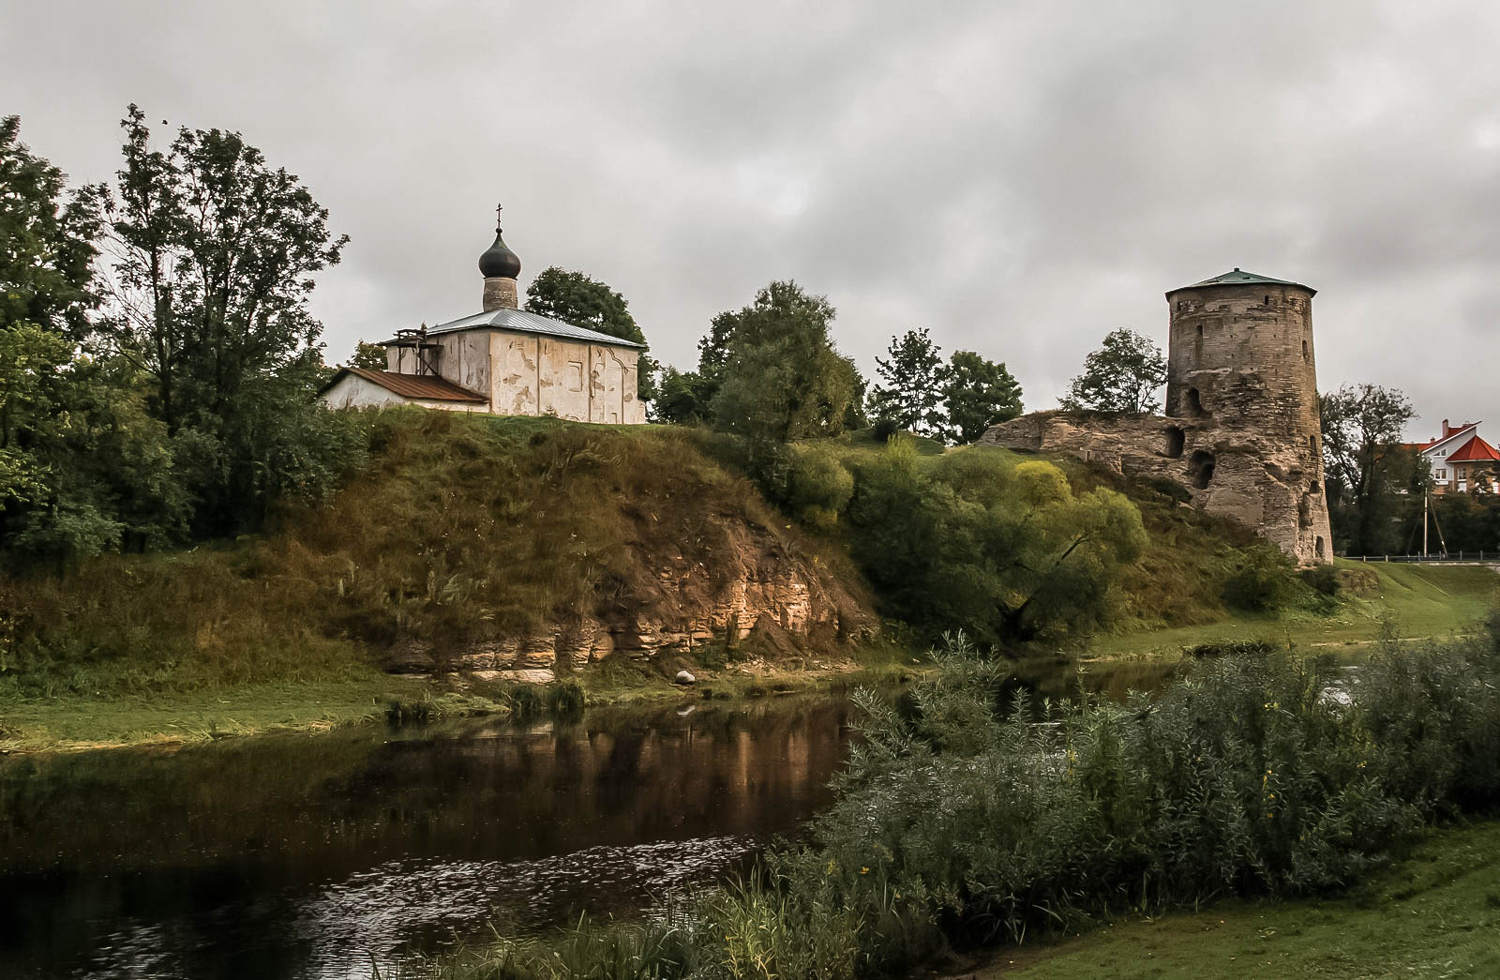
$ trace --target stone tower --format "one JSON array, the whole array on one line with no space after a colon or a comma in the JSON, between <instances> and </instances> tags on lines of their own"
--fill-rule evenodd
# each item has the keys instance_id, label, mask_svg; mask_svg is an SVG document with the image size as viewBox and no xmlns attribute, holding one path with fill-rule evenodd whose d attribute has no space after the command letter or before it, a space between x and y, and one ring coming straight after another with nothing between
<instances>
[{"instance_id":1,"label":"stone tower","mask_svg":"<svg viewBox=\"0 0 1500 980\"><path fill-rule=\"evenodd\" d=\"M1323 477L1318 391L1316 383L1311 304L1316 291L1304 285L1236 270L1167 292L1170 320L1166 416L1181 423L1167 426L1166 455L1185 459L1196 500L1209 510L1237 518L1254 527L1304 565L1331 558L1329 519Z\"/></svg>"}]
</instances>

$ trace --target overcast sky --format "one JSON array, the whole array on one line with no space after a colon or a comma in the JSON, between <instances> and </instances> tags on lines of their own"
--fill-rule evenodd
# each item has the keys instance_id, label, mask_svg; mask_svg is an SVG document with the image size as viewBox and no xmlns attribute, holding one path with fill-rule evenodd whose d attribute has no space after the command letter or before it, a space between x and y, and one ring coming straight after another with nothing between
<instances>
[{"instance_id":1,"label":"overcast sky","mask_svg":"<svg viewBox=\"0 0 1500 980\"><path fill-rule=\"evenodd\" d=\"M769 279L793 277L837 306L836 343L869 373L893 334L924 325L944 350L971 349L1007 364L1023 385L1028 409L1049 408L1106 331L1127 325L1166 345L1166 290L1238 267L1319 288L1314 307L1320 387L1366 381L1405 389L1422 417L1411 433L1434 431L1442 418L1488 418L1500 436L1500 178L1500 4L1481 2L1206 3L1202 0L1107 2L597 2L50 2L0 5L0 113L20 113L24 140L79 181L106 178L118 165L119 119L130 101L172 126L233 128L303 180L352 243L315 292L331 360L345 359L356 340L476 312L482 288L474 260L490 242L494 203L504 201L506 241L523 259L522 283L550 264L583 270L623 292L659 358L687 368L714 313L746 304Z\"/></svg>"}]
</instances>

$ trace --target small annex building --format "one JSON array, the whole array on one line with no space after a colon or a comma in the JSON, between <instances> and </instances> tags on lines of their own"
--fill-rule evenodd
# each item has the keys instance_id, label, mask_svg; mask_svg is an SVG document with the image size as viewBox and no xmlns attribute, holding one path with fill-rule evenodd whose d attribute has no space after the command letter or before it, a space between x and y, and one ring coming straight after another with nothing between
<instances>
[{"instance_id":1,"label":"small annex building","mask_svg":"<svg viewBox=\"0 0 1500 980\"><path fill-rule=\"evenodd\" d=\"M534 416L551 415L570 420L610 424L644 424L645 412L637 390L640 344L518 309L518 279L521 259L507 247L497 221L495 242L478 258L484 282L482 311L437 325L398 331L395 337L382 342L387 358L386 370L343 367L320 392L320 399L331 408L370 408L406 404L455 411Z\"/></svg>"}]
</instances>

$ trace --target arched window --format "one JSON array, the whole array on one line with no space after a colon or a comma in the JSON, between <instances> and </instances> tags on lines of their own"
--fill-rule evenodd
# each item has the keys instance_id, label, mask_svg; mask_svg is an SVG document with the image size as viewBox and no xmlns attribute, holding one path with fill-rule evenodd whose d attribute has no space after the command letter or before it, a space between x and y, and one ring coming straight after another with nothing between
<instances>
[{"instance_id":1,"label":"arched window","mask_svg":"<svg viewBox=\"0 0 1500 980\"><path fill-rule=\"evenodd\" d=\"M1192 454L1189 464L1189 474L1196 489L1206 489L1213 477L1215 466L1215 458L1213 454L1199 449Z\"/></svg>"},{"instance_id":2,"label":"arched window","mask_svg":"<svg viewBox=\"0 0 1500 980\"><path fill-rule=\"evenodd\" d=\"M1185 432L1178 426L1169 426L1165 432L1166 438L1165 455L1170 458L1180 458L1184 450L1185 440Z\"/></svg>"}]
</instances>

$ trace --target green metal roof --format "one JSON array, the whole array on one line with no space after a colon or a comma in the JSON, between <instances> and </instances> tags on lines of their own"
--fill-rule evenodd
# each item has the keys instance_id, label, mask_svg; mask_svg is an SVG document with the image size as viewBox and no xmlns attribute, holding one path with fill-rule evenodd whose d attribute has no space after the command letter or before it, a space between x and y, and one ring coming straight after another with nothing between
<instances>
[{"instance_id":1,"label":"green metal roof","mask_svg":"<svg viewBox=\"0 0 1500 980\"><path fill-rule=\"evenodd\" d=\"M1316 290L1301 283L1269 277L1243 271L1236 266L1232 271L1170 291L1167 295L1189 289L1204 288L1225 285L1246 285L1263 284L1291 286L1306 290L1311 294L1316 294Z\"/></svg>"}]
</instances>

